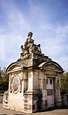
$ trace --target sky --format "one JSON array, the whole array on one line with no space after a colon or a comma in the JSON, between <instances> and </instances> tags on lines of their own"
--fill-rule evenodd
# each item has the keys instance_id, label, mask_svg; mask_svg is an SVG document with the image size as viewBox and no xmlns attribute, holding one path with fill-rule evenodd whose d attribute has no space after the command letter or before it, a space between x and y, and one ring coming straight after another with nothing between
<instances>
[{"instance_id":1,"label":"sky","mask_svg":"<svg viewBox=\"0 0 68 115\"><path fill-rule=\"evenodd\" d=\"M16 61L20 56L21 50L20 46L23 45L27 37L28 33L29 32L33 32L33 37L35 45L36 44L41 44L41 48L43 53L47 56L48 56L54 61L60 64L60 66L65 70L63 71L68 71L68 0L0 0L0 67L8 67L9 64Z\"/></svg>"}]
</instances>

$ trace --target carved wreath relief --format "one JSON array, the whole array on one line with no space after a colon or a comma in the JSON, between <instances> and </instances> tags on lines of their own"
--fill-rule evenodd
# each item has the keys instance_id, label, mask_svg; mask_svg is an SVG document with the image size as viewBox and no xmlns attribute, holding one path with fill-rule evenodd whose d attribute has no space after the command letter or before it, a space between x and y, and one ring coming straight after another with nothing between
<instances>
[{"instance_id":1,"label":"carved wreath relief","mask_svg":"<svg viewBox=\"0 0 68 115\"><path fill-rule=\"evenodd\" d=\"M18 82L20 82L18 77L14 77L12 84L12 88L14 93L18 93L19 89L19 87L20 83Z\"/></svg>"},{"instance_id":2,"label":"carved wreath relief","mask_svg":"<svg viewBox=\"0 0 68 115\"><path fill-rule=\"evenodd\" d=\"M12 92L16 94L17 93L19 92L20 88L20 80L18 76L14 76L11 80L10 86L10 90L11 94Z\"/></svg>"}]
</instances>

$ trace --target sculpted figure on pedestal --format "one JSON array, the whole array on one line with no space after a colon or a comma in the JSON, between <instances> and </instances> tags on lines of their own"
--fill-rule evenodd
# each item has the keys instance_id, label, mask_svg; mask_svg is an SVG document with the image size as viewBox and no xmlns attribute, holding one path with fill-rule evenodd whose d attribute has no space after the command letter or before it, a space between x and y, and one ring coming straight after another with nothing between
<instances>
[{"instance_id":1,"label":"sculpted figure on pedestal","mask_svg":"<svg viewBox=\"0 0 68 115\"><path fill-rule=\"evenodd\" d=\"M24 47L29 48L29 47L32 43L32 46L34 44L34 40L32 38L33 33L31 32L28 33L28 38L27 38L25 43L24 46Z\"/></svg>"},{"instance_id":2,"label":"sculpted figure on pedestal","mask_svg":"<svg viewBox=\"0 0 68 115\"><path fill-rule=\"evenodd\" d=\"M27 38L25 43L23 47L23 45L21 45L22 54L21 52L21 59L26 59L32 56L32 52L34 54L42 54L41 47L40 49L40 44L36 45L35 43L34 45L34 40L32 38L33 33L31 32L28 33L28 38Z\"/></svg>"},{"instance_id":3,"label":"sculpted figure on pedestal","mask_svg":"<svg viewBox=\"0 0 68 115\"><path fill-rule=\"evenodd\" d=\"M28 50L29 49L23 48L23 45L21 45L21 51L22 49L21 58L22 59L28 58L29 55Z\"/></svg>"}]
</instances>

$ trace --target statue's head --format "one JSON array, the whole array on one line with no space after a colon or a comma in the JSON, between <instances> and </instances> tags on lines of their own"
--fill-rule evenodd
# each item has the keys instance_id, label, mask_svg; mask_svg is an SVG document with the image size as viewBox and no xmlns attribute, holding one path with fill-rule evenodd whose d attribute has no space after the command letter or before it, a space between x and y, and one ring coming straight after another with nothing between
<instances>
[{"instance_id":1,"label":"statue's head","mask_svg":"<svg viewBox=\"0 0 68 115\"><path fill-rule=\"evenodd\" d=\"M34 33L30 32L28 33L28 37L30 37L31 38L33 34Z\"/></svg>"}]
</instances>

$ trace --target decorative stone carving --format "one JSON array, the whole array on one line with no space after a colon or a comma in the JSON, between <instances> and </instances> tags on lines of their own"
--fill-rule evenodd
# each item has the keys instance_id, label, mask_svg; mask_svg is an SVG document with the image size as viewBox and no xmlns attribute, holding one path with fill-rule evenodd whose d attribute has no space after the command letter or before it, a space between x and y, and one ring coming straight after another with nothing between
<instances>
[{"instance_id":1,"label":"decorative stone carving","mask_svg":"<svg viewBox=\"0 0 68 115\"><path fill-rule=\"evenodd\" d=\"M14 62L8 66L6 71L9 76L9 88L8 88L10 92L6 93L9 95L7 96L5 94L6 99L6 103L4 100L4 106L8 108L13 109L17 111L25 112L30 113L38 111L42 110L41 111L45 110L50 107L54 107L55 105L53 104L56 104L57 107L59 103L60 105L60 87L61 81L60 83L61 77L60 79L60 74L63 73L63 69L60 66L60 65L53 61L47 56L43 55L40 46L40 44L36 45L35 43L34 45L34 40L32 38L33 33L29 31L28 36L24 45L21 45L21 49L22 51L20 59L19 59L15 62ZM47 82L48 79L48 84ZM53 92L54 90L54 94ZM9 96L9 99L8 97Z\"/></svg>"},{"instance_id":2,"label":"decorative stone carving","mask_svg":"<svg viewBox=\"0 0 68 115\"><path fill-rule=\"evenodd\" d=\"M31 38L33 34L34 33L30 32L28 34L28 38L27 38L25 43L23 48L23 45L21 45L22 52L21 55L21 59L27 59L31 56L30 55L33 51L34 40Z\"/></svg>"},{"instance_id":3,"label":"decorative stone carving","mask_svg":"<svg viewBox=\"0 0 68 115\"><path fill-rule=\"evenodd\" d=\"M20 92L21 94L22 90L22 82L23 78L22 80L19 76L16 75L12 77L10 81L10 93L12 93L12 92L16 94L16 93ZM19 78L20 78L20 79L19 80Z\"/></svg>"},{"instance_id":4,"label":"decorative stone carving","mask_svg":"<svg viewBox=\"0 0 68 115\"><path fill-rule=\"evenodd\" d=\"M31 44L32 46L34 44L34 40L32 38L33 33L31 32L28 33L28 38L27 38L25 43L24 46L25 48L29 48Z\"/></svg>"},{"instance_id":5,"label":"decorative stone carving","mask_svg":"<svg viewBox=\"0 0 68 115\"><path fill-rule=\"evenodd\" d=\"M34 45L34 40L32 38L33 33L31 32L28 33L28 38L27 38L25 43L23 47L23 45L21 45L22 54L21 52L21 59L27 59L32 57L32 52L34 54L38 54L43 55L40 47L40 44L36 45L35 43Z\"/></svg>"},{"instance_id":6,"label":"decorative stone carving","mask_svg":"<svg viewBox=\"0 0 68 115\"><path fill-rule=\"evenodd\" d=\"M38 54L42 54L41 47L40 49L40 44L36 45L34 45L34 53Z\"/></svg>"},{"instance_id":7,"label":"decorative stone carving","mask_svg":"<svg viewBox=\"0 0 68 115\"><path fill-rule=\"evenodd\" d=\"M28 33L28 37L30 37L31 38L33 34L34 33L30 32Z\"/></svg>"},{"instance_id":8,"label":"decorative stone carving","mask_svg":"<svg viewBox=\"0 0 68 115\"><path fill-rule=\"evenodd\" d=\"M12 87L13 93L18 93L19 89L20 83L19 77L14 77L13 81L12 82Z\"/></svg>"}]
</instances>

